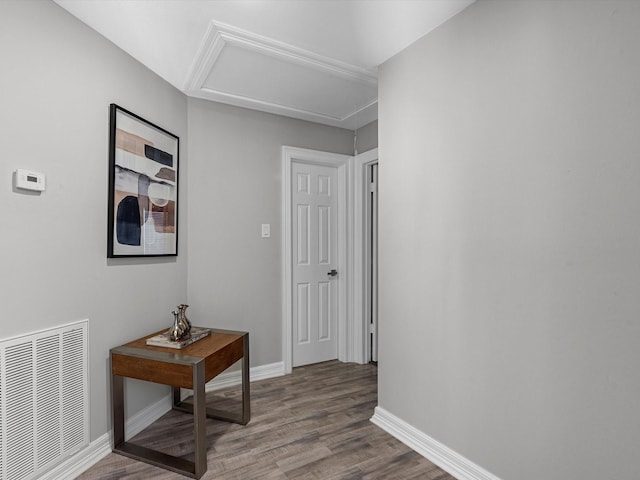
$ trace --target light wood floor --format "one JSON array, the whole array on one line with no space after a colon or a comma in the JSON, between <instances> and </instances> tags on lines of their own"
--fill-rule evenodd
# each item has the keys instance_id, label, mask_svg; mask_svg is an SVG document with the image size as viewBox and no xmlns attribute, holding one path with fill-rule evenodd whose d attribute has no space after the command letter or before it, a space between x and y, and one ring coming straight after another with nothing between
<instances>
[{"instance_id":1,"label":"light wood floor","mask_svg":"<svg viewBox=\"0 0 640 480\"><path fill-rule=\"evenodd\" d=\"M444 472L369 421L377 402L377 367L370 365L345 364L335 361L295 368L292 375L251 383L252 420L247 426L243 426L207 419L208 469L202 480L302 479L306 480L361 479L410 479L455 480L452 476ZM138 435L134 441L174 455L188 456L192 449L192 420L189 415L171 411ZM186 477L114 454L110 454L77 478L83 480L182 479ZM239 406L240 388L236 387L208 394L207 401L228 409Z\"/></svg>"}]
</instances>

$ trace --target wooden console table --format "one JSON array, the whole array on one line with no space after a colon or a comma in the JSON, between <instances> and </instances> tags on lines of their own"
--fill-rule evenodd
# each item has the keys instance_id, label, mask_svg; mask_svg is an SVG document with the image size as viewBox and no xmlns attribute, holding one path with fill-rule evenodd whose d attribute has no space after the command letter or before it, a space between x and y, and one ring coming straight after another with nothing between
<instances>
[{"instance_id":1,"label":"wooden console table","mask_svg":"<svg viewBox=\"0 0 640 480\"><path fill-rule=\"evenodd\" d=\"M112 409L114 440L113 452L164 468L199 480L207 469L207 447L205 419L209 417L246 425L250 419L249 352L249 333L214 329L210 335L182 349L176 349L146 345L146 339L165 331L157 332L110 350L112 377ZM193 414L194 426L195 454L193 462L145 447L125 440L124 423L124 376L172 386L173 409ZM237 414L206 408L205 384L242 358L242 412ZM193 403L180 402L180 388L193 389Z\"/></svg>"}]
</instances>

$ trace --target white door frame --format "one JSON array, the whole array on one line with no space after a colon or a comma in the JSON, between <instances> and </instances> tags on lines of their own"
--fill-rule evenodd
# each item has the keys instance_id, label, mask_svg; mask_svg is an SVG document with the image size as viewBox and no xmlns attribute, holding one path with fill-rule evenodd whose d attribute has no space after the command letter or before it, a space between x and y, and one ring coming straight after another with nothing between
<instances>
[{"instance_id":1,"label":"white door frame","mask_svg":"<svg viewBox=\"0 0 640 480\"><path fill-rule=\"evenodd\" d=\"M365 289L367 283L366 278L365 249L366 234L365 230L366 226L365 217L367 192L365 188L366 176L366 170L368 166L379 161L378 149L376 148L355 156L354 163L353 187L354 193L354 231L353 242L354 246L353 269L353 328L351 360L358 363L366 363L369 357L368 324L364 302L366 298Z\"/></svg>"},{"instance_id":2,"label":"white door frame","mask_svg":"<svg viewBox=\"0 0 640 480\"><path fill-rule=\"evenodd\" d=\"M338 359L342 361L350 361L349 335L348 314L351 310L349 291L352 268L349 259L353 258L351 239L351 223L352 201L350 195L349 183L352 177L353 160L352 156L286 146L282 146L283 175L283 311L283 358L285 375L292 372L292 356L293 342L292 333L293 311L292 286L293 273L292 250L292 213L291 190L292 185L291 166L294 162L336 167L338 172L338 247L339 251L337 263L340 276L338 280Z\"/></svg>"}]
</instances>

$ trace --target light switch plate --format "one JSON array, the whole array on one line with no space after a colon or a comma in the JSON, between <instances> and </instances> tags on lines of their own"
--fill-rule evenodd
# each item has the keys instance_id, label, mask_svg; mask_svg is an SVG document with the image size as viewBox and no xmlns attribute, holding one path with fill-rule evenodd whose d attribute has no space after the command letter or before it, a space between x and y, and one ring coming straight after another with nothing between
<instances>
[{"instance_id":1,"label":"light switch plate","mask_svg":"<svg viewBox=\"0 0 640 480\"><path fill-rule=\"evenodd\" d=\"M269 238L270 236L270 224L262 224L261 233L261 237L264 238Z\"/></svg>"}]
</instances>

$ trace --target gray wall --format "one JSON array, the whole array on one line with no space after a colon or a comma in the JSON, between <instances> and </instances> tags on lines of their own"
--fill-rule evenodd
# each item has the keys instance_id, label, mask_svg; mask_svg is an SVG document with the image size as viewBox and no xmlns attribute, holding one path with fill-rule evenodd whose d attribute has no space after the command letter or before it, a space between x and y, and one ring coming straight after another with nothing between
<instances>
[{"instance_id":1,"label":"gray wall","mask_svg":"<svg viewBox=\"0 0 640 480\"><path fill-rule=\"evenodd\" d=\"M380 67L379 114L381 167L380 206L380 334L379 403L384 408L503 479L631 479L640 473L640 418L638 414L640 349L640 145L638 131L640 120L640 2L496 1L481 0Z\"/></svg>"},{"instance_id":2,"label":"gray wall","mask_svg":"<svg viewBox=\"0 0 640 480\"><path fill-rule=\"evenodd\" d=\"M198 324L250 331L251 366L260 366L282 361L282 207L282 145L286 145L345 154L353 153L353 132L283 117L190 98L188 102L190 167L188 180L189 216L189 242L188 289L191 318ZM271 224L271 238L264 239L260 237L262 223Z\"/></svg>"},{"instance_id":3,"label":"gray wall","mask_svg":"<svg viewBox=\"0 0 640 480\"><path fill-rule=\"evenodd\" d=\"M377 120L357 129L356 134L356 148L358 153L363 153L374 148L378 147L378 122Z\"/></svg>"},{"instance_id":4,"label":"gray wall","mask_svg":"<svg viewBox=\"0 0 640 480\"><path fill-rule=\"evenodd\" d=\"M4 318L1 339L86 318L90 320L90 376L91 440L95 440L109 429L109 348L170 324L170 311L180 302L190 302L189 316L196 324L251 331L252 366L282 361L281 248L281 145L287 145L350 154L353 147L353 132L344 130L187 98L133 59L50 1L1 1L0 6L0 57L4 65L0 81L0 137L4 152L0 164L4 181L0 196L4 210L0 242L0 287ZM106 259L108 126L109 103L117 103L181 137L179 237L179 257L163 259ZM39 196L11 191L12 172L18 167L41 171L47 175L47 190ZM128 381L127 411L129 416L168 393L165 387ZM260 223L271 223L272 238L260 239ZM187 221L187 204L190 217L196 219L190 225Z\"/></svg>"},{"instance_id":5,"label":"gray wall","mask_svg":"<svg viewBox=\"0 0 640 480\"><path fill-rule=\"evenodd\" d=\"M180 256L163 260L106 260L107 218L107 179L109 104L114 102L162 126L181 137L182 180L186 181L188 164L186 152L187 102L183 95L53 3L41 1L0 1L0 58L3 64L0 79L0 157L2 221L0 240L0 297L2 306L1 339L82 319L89 318L91 440L95 439L108 430L108 350L112 347L169 324L169 312L176 304L186 300L186 248L187 242L186 189L181 189L180 220ZM47 190L38 196L12 192L12 171L17 168L32 169L46 173ZM168 392L165 388L131 382L128 410L134 412Z\"/></svg>"}]
</instances>

